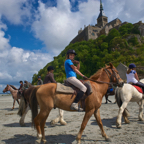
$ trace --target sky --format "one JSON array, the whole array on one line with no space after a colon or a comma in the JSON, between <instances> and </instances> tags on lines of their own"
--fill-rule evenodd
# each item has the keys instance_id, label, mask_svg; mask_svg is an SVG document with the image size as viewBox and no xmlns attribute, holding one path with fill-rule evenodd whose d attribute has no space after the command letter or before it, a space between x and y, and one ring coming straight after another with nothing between
<instances>
[{"instance_id":1,"label":"sky","mask_svg":"<svg viewBox=\"0 0 144 144\"><path fill-rule=\"evenodd\" d=\"M96 20L99 14L100 4L100 0L0 0L0 94L7 84L11 84L16 86L18 89L20 80L26 80L31 82L33 74L38 72L41 69L48 63L52 61L54 56L57 56L69 43L78 33L78 30L83 29L85 24L87 26L96 24ZM126 22L135 23L139 21L144 21L144 0L102 0L104 11L109 21L118 18L123 22L128 21Z\"/></svg>"}]
</instances>

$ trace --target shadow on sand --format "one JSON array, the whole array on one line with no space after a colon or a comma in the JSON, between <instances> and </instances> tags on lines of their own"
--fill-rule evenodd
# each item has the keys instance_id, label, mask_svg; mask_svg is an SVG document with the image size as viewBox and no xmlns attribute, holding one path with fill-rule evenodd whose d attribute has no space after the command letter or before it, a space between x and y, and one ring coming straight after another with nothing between
<instances>
[{"instance_id":1,"label":"shadow on sand","mask_svg":"<svg viewBox=\"0 0 144 144\"><path fill-rule=\"evenodd\" d=\"M0 109L1 110L14 111L18 111L18 108L14 108L13 110L10 108L3 108L5 109Z\"/></svg>"},{"instance_id":2,"label":"shadow on sand","mask_svg":"<svg viewBox=\"0 0 144 144\"><path fill-rule=\"evenodd\" d=\"M19 123L11 123L9 124L4 124L5 127L21 127ZM25 126L23 127L31 127L31 122L29 123L25 123Z\"/></svg>"},{"instance_id":3,"label":"shadow on sand","mask_svg":"<svg viewBox=\"0 0 144 144\"><path fill-rule=\"evenodd\" d=\"M75 142L75 138L77 138L73 135L67 134L69 135L64 134L66 135L61 134L59 135L50 135L45 137L47 141L47 144L61 143L66 144L71 144L74 140ZM11 139L2 140L7 144L35 144L36 136L32 136L25 134L27 135L14 135L14 138L9 138Z\"/></svg>"},{"instance_id":4,"label":"shadow on sand","mask_svg":"<svg viewBox=\"0 0 144 144\"><path fill-rule=\"evenodd\" d=\"M103 126L109 127L110 128L115 129L117 128L112 126L115 125L116 125L116 121L117 117L112 117L114 118L109 119L111 118L106 119L102 119ZM98 125L96 121L97 120L90 120L94 122L91 123L91 125Z\"/></svg>"}]
</instances>

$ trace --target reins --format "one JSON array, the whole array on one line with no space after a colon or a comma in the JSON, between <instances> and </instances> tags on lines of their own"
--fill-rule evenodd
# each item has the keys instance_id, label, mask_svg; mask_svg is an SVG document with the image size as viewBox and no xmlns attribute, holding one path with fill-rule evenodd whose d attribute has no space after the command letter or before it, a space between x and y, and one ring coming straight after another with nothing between
<instances>
[{"instance_id":1,"label":"reins","mask_svg":"<svg viewBox=\"0 0 144 144\"><path fill-rule=\"evenodd\" d=\"M115 88L113 84L118 84L118 78L117 78L114 70L112 68L113 73L114 72L116 80L117 80L117 83L111 82L112 78L111 80L112 74L109 70L107 70L106 68L104 69L110 80L110 82L99 81L88 78L87 80L88 80L98 83L103 84L107 84L112 86L112 88Z\"/></svg>"}]
</instances>

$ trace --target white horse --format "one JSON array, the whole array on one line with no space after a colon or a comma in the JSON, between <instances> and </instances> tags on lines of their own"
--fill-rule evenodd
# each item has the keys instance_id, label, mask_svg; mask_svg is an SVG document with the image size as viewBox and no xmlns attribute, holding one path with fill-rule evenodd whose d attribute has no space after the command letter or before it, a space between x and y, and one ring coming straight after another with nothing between
<instances>
[{"instance_id":1,"label":"white horse","mask_svg":"<svg viewBox=\"0 0 144 144\"><path fill-rule=\"evenodd\" d=\"M115 91L115 95L116 101L119 107L119 110L117 118L116 123L117 128L121 128L121 124L122 114L124 118L126 124L130 123L130 121L128 119L128 115L126 111L126 108L129 102L137 102L139 106L139 113L138 117L140 121L143 121L143 109L144 99L144 95L138 91L135 87L130 84L124 84L124 86L120 88L121 87L117 87ZM139 81L143 83L144 83L144 79L143 79L141 80Z\"/></svg>"}]
</instances>

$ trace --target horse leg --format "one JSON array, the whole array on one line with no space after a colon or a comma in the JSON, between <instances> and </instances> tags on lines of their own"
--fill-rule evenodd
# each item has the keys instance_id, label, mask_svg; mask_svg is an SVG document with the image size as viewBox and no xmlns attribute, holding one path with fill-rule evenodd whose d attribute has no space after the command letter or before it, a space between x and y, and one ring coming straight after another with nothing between
<instances>
[{"instance_id":1,"label":"horse leg","mask_svg":"<svg viewBox=\"0 0 144 144\"><path fill-rule=\"evenodd\" d=\"M62 125L66 125L67 124L63 118L63 113L65 112L61 109L59 109L60 121L61 126Z\"/></svg>"},{"instance_id":2,"label":"horse leg","mask_svg":"<svg viewBox=\"0 0 144 144\"><path fill-rule=\"evenodd\" d=\"M16 100L19 105L19 100L18 99Z\"/></svg>"},{"instance_id":3,"label":"horse leg","mask_svg":"<svg viewBox=\"0 0 144 144\"><path fill-rule=\"evenodd\" d=\"M30 110L29 104L26 109L25 110L25 111L22 116L19 122L21 126L25 126L24 120L26 115L28 111L29 110Z\"/></svg>"},{"instance_id":4,"label":"horse leg","mask_svg":"<svg viewBox=\"0 0 144 144\"><path fill-rule=\"evenodd\" d=\"M106 100L105 104L107 104L108 95L106 93L105 96L105 100Z\"/></svg>"},{"instance_id":5,"label":"horse leg","mask_svg":"<svg viewBox=\"0 0 144 144\"><path fill-rule=\"evenodd\" d=\"M14 98L13 105L13 106L11 110L15 109L14 108L15 103L15 99Z\"/></svg>"},{"instance_id":6,"label":"horse leg","mask_svg":"<svg viewBox=\"0 0 144 144\"><path fill-rule=\"evenodd\" d=\"M42 139L43 143L46 143L47 142L45 138L45 134L44 129L46 121L47 118L51 110L48 111L44 112L43 111L43 116L41 118L42 120L40 124L42 135Z\"/></svg>"},{"instance_id":7,"label":"horse leg","mask_svg":"<svg viewBox=\"0 0 144 144\"><path fill-rule=\"evenodd\" d=\"M125 110L124 108L123 117L126 124L129 124L130 122L128 119L129 114L126 108Z\"/></svg>"},{"instance_id":8,"label":"horse leg","mask_svg":"<svg viewBox=\"0 0 144 144\"><path fill-rule=\"evenodd\" d=\"M45 138L44 129L45 123L48 116L50 112L50 110L47 110L43 109L45 110L40 110L39 114L34 118L34 122L37 132L37 136L38 140L36 140L36 143L41 143L41 139L43 142L46 142Z\"/></svg>"},{"instance_id":9,"label":"horse leg","mask_svg":"<svg viewBox=\"0 0 144 144\"><path fill-rule=\"evenodd\" d=\"M60 109L58 109L59 113L58 117L51 121L51 124L52 126L59 122L60 118Z\"/></svg>"},{"instance_id":10,"label":"horse leg","mask_svg":"<svg viewBox=\"0 0 144 144\"><path fill-rule=\"evenodd\" d=\"M144 120L143 117L143 101L142 99L139 103L139 116L138 117L140 121L143 121Z\"/></svg>"},{"instance_id":11,"label":"horse leg","mask_svg":"<svg viewBox=\"0 0 144 144\"><path fill-rule=\"evenodd\" d=\"M122 115L124 110L127 106L128 103L127 102L123 102L122 106L119 108L118 116L116 122L116 126L117 128L121 128L121 123Z\"/></svg>"},{"instance_id":12,"label":"horse leg","mask_svg":"<svg viewBox=\"0 0 144 144\"><path fill-rule=\"evenodd\" d=\"M94 112L94 115L99 126L101 130L102 136L105 137L105 140L110 142L111 140L110 139L106 134L103 128L103 126L100 115L100 109L98 109L98 110Z\"/></svg>"},{"instance_id":13,"label":"horse leg","mask_svg":"<svg viewBox=\"0 0 144 144\"><path fill-rule=\"evenodd\" d=\"M77 139L77 143L80 144L81 142L81 138L83 131L84 130L86 126L88 121L94 112L94 109L91 110L85 113L85 115L83 121L81 125L81 127L76 139Z\"/></svg>"}]
</instances>

